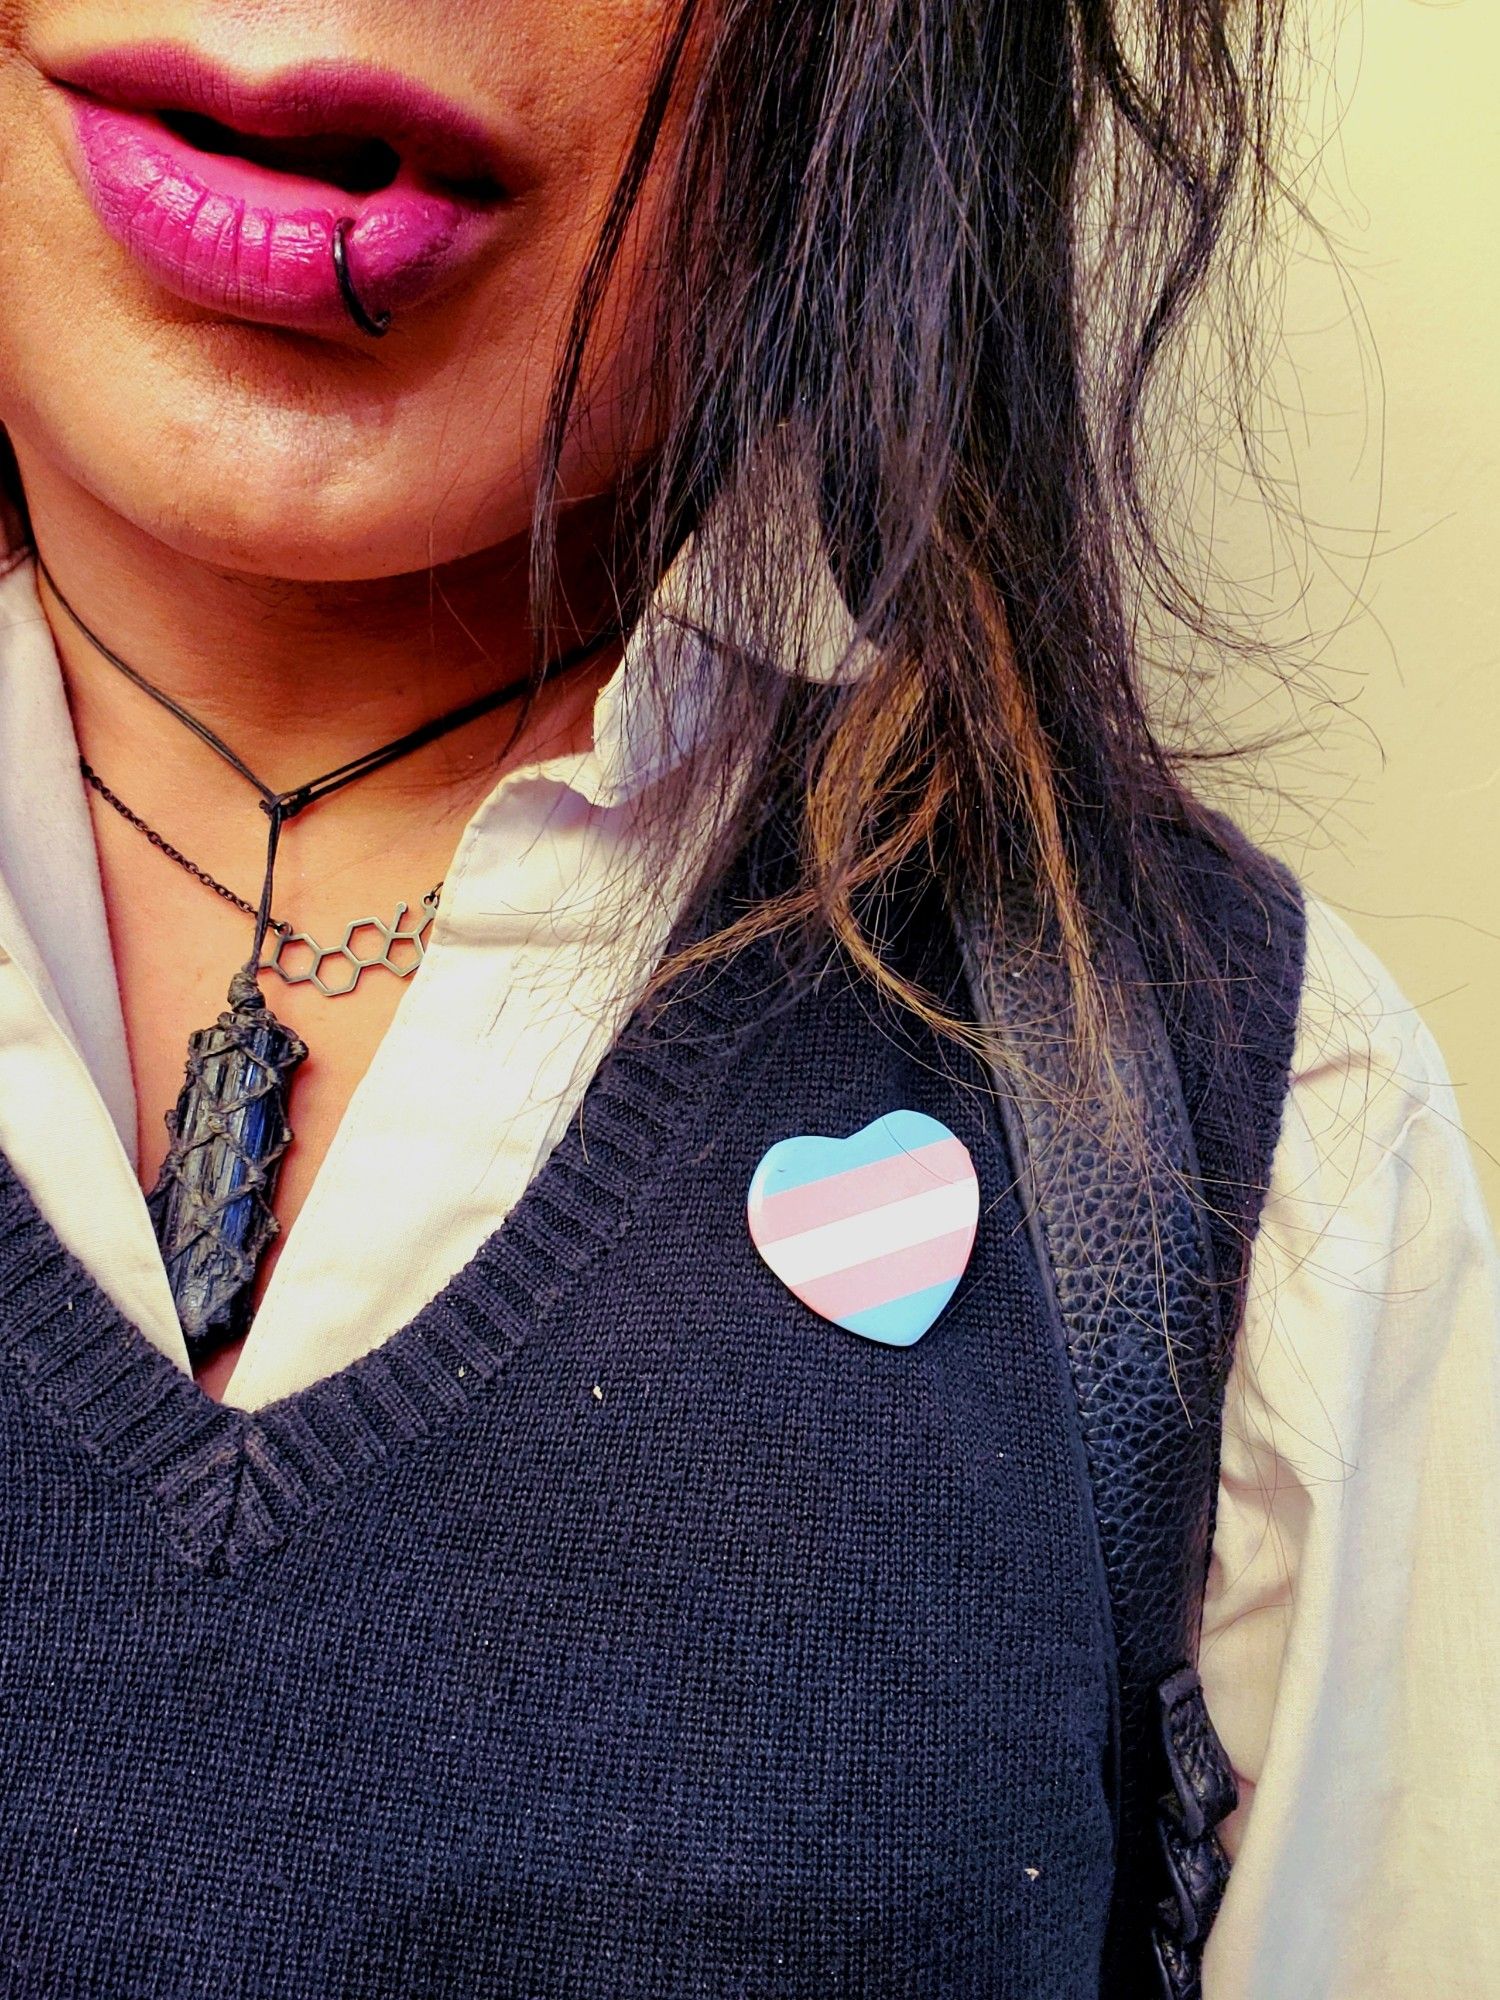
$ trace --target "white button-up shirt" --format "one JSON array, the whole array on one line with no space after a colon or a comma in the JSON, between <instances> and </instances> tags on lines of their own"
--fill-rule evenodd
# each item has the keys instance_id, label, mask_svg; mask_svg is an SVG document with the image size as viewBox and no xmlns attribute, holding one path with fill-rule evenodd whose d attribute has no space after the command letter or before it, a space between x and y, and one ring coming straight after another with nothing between
<instances>
[{"instance_id":1,"label":"white button-up shirt","mask_svg":"<svg viewBox=\"0 0 1500 2000\"><path fill-rule=\"evenodd\" d=\"M1306 982L1286 1112L1226 1403L1217 1527L1200 1666L1210 1709L1240 1776L1243 1801L1227 1832L1238 1858L1205 1966L1209 2000L1492 2000L1500 1991L1500 1932L1487 1907L1500 1836L1500 1292L1493 1244L1441 1055L1389 977L1327 908L1311 902ZM680 763L691 728L663 710L641 662L653 639L646 620L596 701L593 748L503 776L463 832L423 963L349 1106L260 1304L224 1400L253 1410L350 1363L409 1320L498 1227L554 1143L659 956L686 884L653 878L636 843L636 808ZM133 1164L134 1092L89 815L60 670L29 562L0 585L0 1145L57 1233L126 1315L185 1371L189 1360ZM827 654L843 646L832 607Z\"/></svg>"}]
</instances>

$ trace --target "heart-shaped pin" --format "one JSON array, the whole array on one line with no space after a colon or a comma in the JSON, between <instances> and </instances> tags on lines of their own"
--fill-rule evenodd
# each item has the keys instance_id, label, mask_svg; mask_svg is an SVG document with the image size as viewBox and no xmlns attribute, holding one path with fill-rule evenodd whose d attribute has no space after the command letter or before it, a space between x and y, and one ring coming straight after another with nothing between
<instances>
[{"instance_id":1,"label":"heart-shaped pin","mask_svg":"<svg viewBox=\"0 0 1500 2000\"><path fill-rule=\"evenodd\" d=\"M856 1334L893 1346L910 1346L930 1328L953 1294L969 1259L977 1227L980 1188L968 1150L944 1124L924 1114L897 1109L843 1139L806 1135L780 1140L762 1158L749 1187L748 1218L751 1237L767 1265L811 1310Z\"/></svg>"}]
</instances>

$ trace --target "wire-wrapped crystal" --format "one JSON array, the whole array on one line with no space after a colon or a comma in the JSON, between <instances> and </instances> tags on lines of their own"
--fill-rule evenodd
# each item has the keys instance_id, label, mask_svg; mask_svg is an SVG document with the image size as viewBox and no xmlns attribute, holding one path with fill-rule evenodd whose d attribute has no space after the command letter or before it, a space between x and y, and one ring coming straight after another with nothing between
<instances>
[{"instance_id":1,"label":"wire-wrapped crystal","mask_svg":"<svg viewBox=\"0 0 1500 2000\"><path fill-rule=\"evenodd\" d=\"M293 1072L309 1053L304 1043L269 1012L250 968L237 974L229 990L229 1008L214 1025L191 1035L183 1084L175 1109L166 1119L171 1145L147 1204L194 1366L247 1331L258 1264L279 1229L272 1206L282 1159L293 1137L286 1109Z\"/></svg>"}]
</instances>

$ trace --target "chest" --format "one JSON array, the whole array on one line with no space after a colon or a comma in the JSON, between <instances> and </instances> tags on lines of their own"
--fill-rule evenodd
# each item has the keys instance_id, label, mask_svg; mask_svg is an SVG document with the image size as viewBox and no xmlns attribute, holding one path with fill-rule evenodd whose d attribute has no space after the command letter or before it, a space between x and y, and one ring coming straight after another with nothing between
<instances>
[{"instance_id":1,"label":"chest","mask_svg":"<svg viewBox=\"0 0 1500 2000\"><path fill-rule=\"evenodd\" d=\"M512 786L447 859L450 871L436 919L422 931L423 964L414 978L374 964L348 990L325 996L308 980L289 985L269 970L260 981L269 1007L311 1051L292 1077L290 1116L295 1137L282 1165L274 1205L280 1229L260 1270L251 1338L217 1355L198 1376L203 1388L248 1405L286 1394L375 1345L416 1311L497 1226L528 1180L613 1035L665 931L664 906L642 887L623 828L556 785ZM136 839L122 859L161 864L159 883L129 883L110 913L133 1074L140 1180L151 1188L167 1142L164 1114L177 1099L189 1037L223 1013L228 972L248 943L243 917ZM156 1260L135 1186L107 1184L107 1230L142 1263ZM43 1144L43 1205L73 1241L79 1236L72 1186L55 1184ZM333 910L374 910L381 884L327 891ZM181 1349L172 1317L139 1319L169 1353ZM288 864L287 910L304 916L305 873ZM327 984L346 985L356 969L336 953L321 965ZM302 973L313 961L305 940L282 951L284 969ZM350 941L359 958L375 958L380 939L368 926ZM314 936L343 937L348 926L307 915ZM398 972L415 962L415 951L392 947ZM420 907L403 920L407 931L420 927ZM287 863L305 859L289 835Z\"/></svg>"},{"instance_id":2,"label":"chest","mask_svg":"<svg viewBox=\"0 0 1500 2000\"><path fill-rule=\"evenodd\" d=\"M854 994L830 997L700 1068L690 1088L684 1042L620 1051L509 1223L433 1309L340 1384L321 1384L242 1431L227 1411L215 1436L238 1470L221 1576L183 1557L123 1470L58 1447L59 1415L26 1398L5 1405L6 1483L32 1533L3 1542L0 1691L12 1729L0 1879L24 1885L8 1918L40 1962L91 1963L106 1989L149 1990L147 1962L189 1988L208 1963L256 1964L267 1992L684 1995L1092 1995L1110 1879L1108 1618L1066 1375L1009 1191L1009 1167L972 1094L878 1032ZM808 1313L759 1262L744 1228L745 1189L761 1154L792 1131L850 1132L896 1104L943 1117L971 1149L981 1178L981 1222L969 1273L942 1319L910 1350L861 1340ZM181 1926L183 1902L216 1912L200 1937Z\"/></svg>"},{"instance_id":3,"label":"chest","mask_svg":"<svg viewBox=\"0 0 1500 2000\"><path fill-rule=\"evenodd\" d=\"M379 962L384 950L403 974L419 963L419 948L406 940L390 946L392 931L421 932L421 892L411 889L404 904L392 889L389 856L303 854L288 833L272 912L298 929L278 953L274 932L263 957L285 967L294 984L268 969L260 979L267 1005L310 1050L294 1079L297 1144L284 1163L277 1190L277 1214L286 1232L300 1213L351 1098L397 1015L408 981ZM222 1013L231 976L244 961L252 943L253 919L169 859L96 801L94 818L114 961L137 1104L136 1158L142 1186L152 1187L168 1144L165 1116L181 1089L188 1038ZM236 866L221 865L243 892L257 889L264 855L257 852L258 816L246 811L236 826ZM401 863L416 878L426 866L434 883L452 854L451 828L441 848ZM308 973L335 991L324 994Z\"/></svg>"}]
</instances>

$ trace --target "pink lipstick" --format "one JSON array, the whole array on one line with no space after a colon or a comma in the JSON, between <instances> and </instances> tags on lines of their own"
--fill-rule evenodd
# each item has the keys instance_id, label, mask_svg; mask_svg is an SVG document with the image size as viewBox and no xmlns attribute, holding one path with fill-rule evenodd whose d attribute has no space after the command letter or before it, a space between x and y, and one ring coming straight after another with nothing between
<instances>
[{"instance_id":1,"label":"pink lipstick","mask_svg":"<svg viewBox=\"0 0 1500 2000\"><path fill-rule=\"evenodd\" d=\"M153 44L97 53L52 72L70 96L80 180L102 224L155 281L182 298L238 318L317 333L355 334L335 261L335 233L348 280L370 314L400 317L449 289L497 232L512 192L498 141L464 109L401 76L361 65L323 61L250 82L176 45Z\"/></svg>"}]
</instances>

